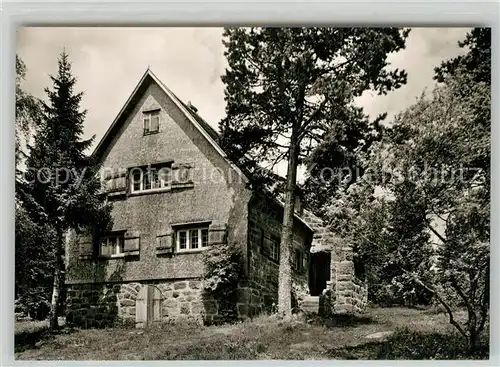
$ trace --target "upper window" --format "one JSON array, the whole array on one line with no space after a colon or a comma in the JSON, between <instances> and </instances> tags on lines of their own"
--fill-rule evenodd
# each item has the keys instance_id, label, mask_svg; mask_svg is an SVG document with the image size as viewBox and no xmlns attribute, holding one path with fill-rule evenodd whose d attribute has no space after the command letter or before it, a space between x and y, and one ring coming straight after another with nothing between
<instances>
[{"instance_id":1,"label":"upper window","mask_svg":"<svg viewBox=\"0 0 500 367\"><path fill-rule=\"evenodd\" d=\"M299 272L303 272L306 268L307 270L307 254L306 254L300 250L296 249L295 248L293 260L294 262L294 269L298 271Z\"/></svg>"},{"instance_id":2,"label":"upper window","mask_svg":"<svg viewBox=\"0 0 500 367\"><path fill-rule=\"evenodd\" d=\"M143 113L144 133L144 135L153 134L159 132L160 116L160 110L155 110L153 111L147 111Z\"/></svg>"},{"instance_id":3,"label":"upper window","mask_svg":"<svg viewBox=\"0 0 500 367\"><path fill-rule=\"evenodd\" d=\"M137 167L130 170L130 189L132 193L148 191L153 191L155 190L169 188L171 185L171 168L165 166L163 167L151 167L141 168Z\"/></svg>"},{"instance_id":4,"label":"upper window","mask_svg":"<svg viewBox=\"0 0 500 367\"><path fill-rule=\"evenodd\" d=\"M181 252L197 250L208 247L208 227L203 227L199 228L180 229L175 232L176 244L176 248L177 252Z\"/></svg>"},{"instance_id":5,"label":"upper window","mask_svg":"<svg viewBox=\"0 0 500 367\"><path fill-rule=\"evenodd\" d=\"M117 235L112 235L101 238L100 243L99 255L103 256L110 257L120 256L124 254L124 238L123 234L115 234Z\"/></svg>"},{"instance_id":6,"label":"upper window","mask_svg":"<svg viewBox=\"0 0 500 367\"><path fill-rule=\"evenodd\" d=\"M273 236L272 237L264 236L263 240L264 244L264 248L268 251L266 251L271 259L278 261L279 259L280 252L279 245L280 247L280 242L278 238Z\"/></svg>"}]
</instances>

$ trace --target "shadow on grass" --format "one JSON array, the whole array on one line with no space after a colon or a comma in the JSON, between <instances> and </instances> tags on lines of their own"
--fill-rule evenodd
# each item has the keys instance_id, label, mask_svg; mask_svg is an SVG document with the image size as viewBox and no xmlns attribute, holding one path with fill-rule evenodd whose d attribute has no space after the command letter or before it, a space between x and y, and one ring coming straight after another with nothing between
<instances>
[{"instance_id":1,"label":"shadow on grass","mask_svg":"<svg viewBox=\"0 0 500 367\"><path fill-rule=\"evenodd\" d=\"M38 327L25 330L20 332L16 332L14 336L14 349L15 353L22 352L29 349L35 349L40 347L44 343L48 341L53 339L56 335L72 333L72 329L64 327L56 331L50 331L48 325Z\"/></svg>"},{"instance_id":2,"label":"shadow on grass","mask_svg":"<svg viewBox=\"0 0 500 367\"><path fill-rule=\"evenodd\" d=\"M14 339L14 348L16 353L21 352L27 349L32 349L37 347L40 342L48 339L52 336L47 325L46 327L42 327L32 330L28 330L20 332L15 334Z\"/></svg>"},{"instance_id":3,"label":"shadow on grass","mask_svg":"<svg viewBox=\"0 0 500 367\"><path fill-rule=\"evenodd\" d=\"M374 360L446 360L469 359L477 360L489 358L489 348L487 340L483 340L479 347L473 353L469 353L462 337L455 333L445 335L436 333L422 333L411 331L407 329L401 329L397 331L385 341L369 342L360 345L331 349L328 353L331 358L353 360L353 359Z\"/></svg>"},{"instance_id":4,"label":"shadow on grass","mask_svg":"<svg viewBox=\"0 0 500 367\"><path fill-rule=\"evenodd\" d=\"M345 315L339 314L340 315L335 315L328 318L324 318L316 315L310 315L309 318L310 322L314 325L324 326L328 328L347 328L361 326L359 325L377 324L377 321L370 317L365 316L361 316L346 314Z\"/></svg>"}]
</instances>

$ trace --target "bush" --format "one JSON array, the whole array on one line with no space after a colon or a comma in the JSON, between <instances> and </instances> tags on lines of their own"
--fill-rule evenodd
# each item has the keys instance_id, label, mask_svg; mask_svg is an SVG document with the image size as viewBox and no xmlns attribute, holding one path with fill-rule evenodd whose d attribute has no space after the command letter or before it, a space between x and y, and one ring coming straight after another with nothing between
<instances>
[{"instance_id":1,"label":"bush","mask_svg":"<svg viewBox=\"0 0 500 367\"><path fill-rule=\"evenodd\" d=\"M218 314L220 322L230 322L238 319L237 302L237 290L242 278L243 270L243 258L241 249L238 245L220 244L211 247L204 255L205 272L204 277L204 285L206 296L216 301L218 306Z\"/></svg>"}]
</instances>

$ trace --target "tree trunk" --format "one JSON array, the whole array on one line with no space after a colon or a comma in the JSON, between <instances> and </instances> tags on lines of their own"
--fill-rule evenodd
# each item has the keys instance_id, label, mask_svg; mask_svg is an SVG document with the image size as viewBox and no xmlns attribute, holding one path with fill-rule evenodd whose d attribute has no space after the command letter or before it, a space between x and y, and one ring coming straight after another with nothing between
<instances>
[{"instance_id":1,"label":"tree trunk","mask_svg":"<svg viewBox=\"0 0 500 367\"><path fill-rule=\"evenodd\" d=\"M278 297L278 312L281 317L286 318L291 318L291 264L290 259L293 240L293 233L294 211L296 182L299 147L294 143L294 139L292 139L288 158L287 179L285 193L285 197L283 221L280 247L279 268Z\"/></svg>"},{"instance_id":2,"label":"tree trunk","mask_svg":"<svg viewBox=\"0 0 500 367\"><path fill-rule=\"evenodd\" d=\"M476 354L478 350L480 339L480 335L475 328L471 326L469 329L467 340L469 351L469 355L472 356Z\"/></svg>"},{"instance_id":3,"label":"tree trunk","mask_svg":"<svg viewBox=\"0 0 500 367\"><path fill-rule=\"evenodd\" d=\"M55 330L59 328L58 321L59 308L62 280L62 234L57 236L57 242L55 251L54 268L54 274L53 287L50 312L49 319L50 330Z\"/></svg>"}]
</instances>

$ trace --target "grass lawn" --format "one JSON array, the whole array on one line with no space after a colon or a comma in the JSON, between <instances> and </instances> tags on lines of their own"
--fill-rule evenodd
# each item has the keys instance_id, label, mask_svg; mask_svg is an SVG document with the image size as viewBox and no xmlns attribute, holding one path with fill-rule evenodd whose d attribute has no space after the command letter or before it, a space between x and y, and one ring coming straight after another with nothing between
<instances>
[{"instance_id":1,"label":"grass lawn","mask_svg":"<svg viewBox=\"0 0 500 367\"><path fill-rule=\"evenodd\" d=\"M466 358L461 340L450 325L446 314L425 310L398 308L373 308L362 317L331 320L300 319L284 323L271 316L261 316L255 319L235 324L218 326L182 325L167 325L143 330L126 328L79 330L69 331L56 335L49 335L42 331L47 329L42 326L35 339L28 342L20 337L28 335L21 325L16 325L16 359L23 360L168 360L175 359L190 360L269 359L379 359ZM395 333L381 338L366 338L374 333L395 331ZM484 349L474 358L488 358L488 349Z\"/></svg>"}]
</instances>

